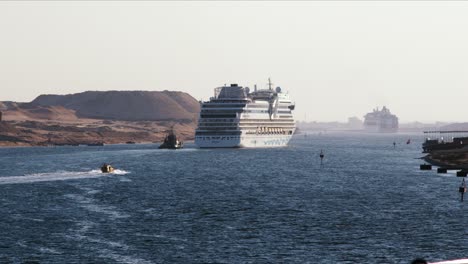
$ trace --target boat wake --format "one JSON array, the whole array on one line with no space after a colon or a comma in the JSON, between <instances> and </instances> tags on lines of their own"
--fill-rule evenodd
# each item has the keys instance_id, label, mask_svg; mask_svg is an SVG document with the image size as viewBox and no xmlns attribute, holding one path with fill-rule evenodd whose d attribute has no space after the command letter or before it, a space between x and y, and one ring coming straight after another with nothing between
<instances>
[{"instance_id":1,"label":"boat wake","mask_svg":"<svg viewBox=\"0 0 468 264\"><path fill-rule=\"evenodd\" d=\"M111 173L107 173L109 174L122 175L128 174L129 172L124 170L116 169ZM92 170L95 171L98 173L101 173L102 174L100 170Z\"/></svg>"},{"instance_id":2,"label":"boat wake","mask_svg":"<svg viewBox=\"0 0 468 264\"><path fill-rule=\"evenodd\" d=\"M36 182L57 181L71 180L80 179L97 178L102 177L113 175L124 175L129 173L128 171L116 169L113 173L103 173L99 170L83 171L60 171L48 173L41 173L29 174L22 176L8 176L0 177L0 185L5 184L11 184L32 183Z\"/></svg>"}]
</instances>

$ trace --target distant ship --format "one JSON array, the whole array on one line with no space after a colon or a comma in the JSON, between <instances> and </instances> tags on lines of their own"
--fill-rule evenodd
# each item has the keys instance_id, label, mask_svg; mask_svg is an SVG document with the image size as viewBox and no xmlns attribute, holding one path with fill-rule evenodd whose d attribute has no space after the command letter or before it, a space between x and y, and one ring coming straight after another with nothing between
<instances>
[{"instance_id":1,"label":"distant ship","mask_svg":"<svg viewBox=\"0 0 468 264\"><path fill-rule=\"evenodd\" d=\"M268 89L261 89L257 90L256 86L252 93L248 87L241 87L236 84L215 88L215 95L206 102L201 102L201 110L197 129L195 135L195 144L201 148L258 148L279 147L286 146L294 133L296 126L292 113L295 107L289 98L289 94L282 91L280 86L273 90L271 81L269 79Z\"/></svg>"},{"instance_id":2,"label":"distant ship","mask_svg":"<svg viewBox=\"0 0 468 264\"><path fill-rule=\"evenodd\" d=\"M367 131L387 133L393 133L398 131L399 125L397 116L391 113L389 109L384 106L381 111L377 108L372 111L374 112L367 113L364 117L364 129Z\"/></svg>"}]
</instances>

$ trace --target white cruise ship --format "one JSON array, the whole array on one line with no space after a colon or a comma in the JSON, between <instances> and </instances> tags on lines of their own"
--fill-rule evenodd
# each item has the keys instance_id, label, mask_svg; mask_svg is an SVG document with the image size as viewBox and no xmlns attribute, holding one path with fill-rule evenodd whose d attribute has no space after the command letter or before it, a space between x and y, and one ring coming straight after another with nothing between
<instances>
[{"instance_id":1,"label":"white cruise ship","mask_svg":"<svg viewBox=\"0 0 468 264\"><path fill-rule=\"evenodd\" d=\"M364 127L366 131L374 132L387 133L394 133L398 132L399 123L398 122L398 117L390 112L390 110L384 106L381 111L377 108L372 111L374 112L367 113L364 117Z\"/></svg>"},{"instance_id":2,"label":"white cruise ship","mask_svg":"<svg viewBox=\"0 0 468 264\"><path fill-rule=\"evenodd\" d=\"M295 122L292 115L295 105L290 101L288 93L283 93L279 86L273 91L271 81L269 81L269 88L251 91L248 87L243 88L236 84L215 88L215 95L206 102L201 102L201 110L195 136L195 144L201 148L229 148L242 147L255 148L278 147L286 146L294 133L295 129Z\"/></svg>"}]
</instances>

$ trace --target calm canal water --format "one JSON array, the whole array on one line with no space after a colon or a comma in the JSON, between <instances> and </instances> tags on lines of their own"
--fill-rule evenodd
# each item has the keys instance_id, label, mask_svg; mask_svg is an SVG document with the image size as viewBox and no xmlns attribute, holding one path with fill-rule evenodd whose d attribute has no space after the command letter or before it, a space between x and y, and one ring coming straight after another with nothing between
<instances>
[{"instance_id":1,"label":"calm canal water","mask_svg":"<svg viewBox=\"0 0 468 264\"><path fill-rule=\"evenodd\" d=\"M458 186L461 180L452 173L439 175L433 171L419 172L421 136L404 134L392 135L334 134L298 136L291 141L289 147L276 149L197 149L189 143L183 151L158 150L156 145L118 145L97 147L1 148L0 153L0 263L201 263L408 263L417 256L433 261L466 257L468 245L468 201L459 202ZM97 170L103 162L109 162L119 169L116 174L106 175ZM319 152L322 148L325 154L324 167L320 166ZM399 144L393 149L393 140ZM409 137L413 143L405 144Z\"/></svg>"}]
</instances>

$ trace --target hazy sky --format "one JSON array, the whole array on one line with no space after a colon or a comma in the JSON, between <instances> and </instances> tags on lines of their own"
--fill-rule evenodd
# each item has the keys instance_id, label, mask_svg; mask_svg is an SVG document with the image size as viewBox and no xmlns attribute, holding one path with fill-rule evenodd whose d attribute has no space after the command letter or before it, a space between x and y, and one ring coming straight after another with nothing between
<instances>
[{"instance_id":1,"label":"hazy sky","mask_svg":"<svg viewBox=\"0 0 468 264\"><path fill-rule=\"evenodd\" d=\"M30 101L40 94L49 93L66 94L90 90L176 90L188 92L197 99L209 99L215 86L232 83L253 87L254 83L261 87L265 85L269 76L277 86L289 91L296 104L295 117L300 120L345 121L351 116L361 117L377 106L385 105L403 121L468 121L468 2L421 1L407 2L400 1L356 2L346 1L320 2L290 1L278 2L159 2L86 2L12 2L0 2L0 100Z\"/></svg>"}]
</instances>

